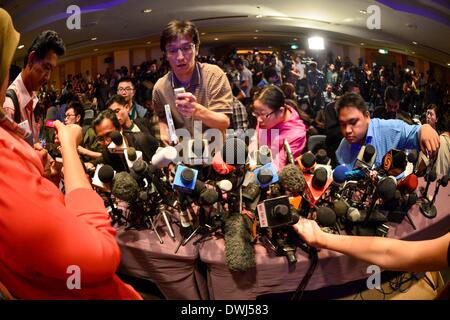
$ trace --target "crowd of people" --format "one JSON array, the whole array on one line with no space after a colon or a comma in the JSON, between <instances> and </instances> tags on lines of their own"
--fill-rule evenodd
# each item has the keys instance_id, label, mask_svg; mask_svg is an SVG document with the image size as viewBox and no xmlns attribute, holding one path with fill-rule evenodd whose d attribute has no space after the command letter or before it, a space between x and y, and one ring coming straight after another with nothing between
<instances>
[{"instance_id":1,"label":"crowd of people","mask_svg":"<svg viewBox=\"0 0 450 320\"><path fill-rule=\"evenodd\" d=\"M55 31L44 31L36 38L27 51L23 71L8 82L7 71L19 38L7 13L0 8L1 35L1 118L0 137L1 171L9 174L0 178L2 199L0 203L0 280L17 298L83 298L140 299L139 295L115 275L119 260L119 250L114 238L115 233L101 199L93 190L85 173L93 170L97 164L109 164L117 171L124 171L124 162L120 155L108 152L113 132L121 132L125 145L142 151L144 160L150 161L158 147L172 144L165 105L169 104L175 128L184 128L195 135L194 119L203 123L202 132L209 128L243 130L254 128L257 142L263 140L272 148L282 149L283 141L287 140L295 157L308 150L308 137L321 134L333 143L324 145L335 163L352 164L362 144L371 143L378 147L380 157L391 148L416 148L437 159L441 174L447 174L449 165L449 139L448 84L445 89L439 86L433 76L408 72L400 67L370 66L361 62L356 67L347 59L337 58L321 67L317 62L293 54L273 55L249 54L243 57L232 54L227 58L198 57L200 38L197 28L190 21L171 21L162 32L160 43L164 58L143 63L129 70L125 67L94 76L89 73L68 76L61 89L49 82L60 57L66 52L64 42ZM66 286L67 267L71 265L79 265L83 271L83 285L81 290L68 290ZM431 268L445 267L441 242L434 253L440 258ZM288 163L284 154L275 152L280 156L273 161L279 170ZM393 139L386 138L385 129L399 134ZM297 229L305 240L309 239L298 225ZM184 87L184 92L176 93L174 89ZM279 136L270 136L275 128ZM400 267L409 269L407 262ZM64 177L63 185L57 177Z\"/></svg>"}]
</instances>

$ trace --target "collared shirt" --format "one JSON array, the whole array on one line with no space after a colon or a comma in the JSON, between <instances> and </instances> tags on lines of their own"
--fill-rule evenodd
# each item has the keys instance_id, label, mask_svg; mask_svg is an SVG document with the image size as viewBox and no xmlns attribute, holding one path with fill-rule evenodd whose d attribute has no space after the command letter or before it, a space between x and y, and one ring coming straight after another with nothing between
<instances>
[{"instance_id":1,"label":"collared shirt","mask_svg":"<svg viewBox=\"0 0 450 320\"><path fill-rule=\"evenodd\" d=\"M205 63L196 63L196 69L193 74L189 86L185 90L194 94L199 104L212 111L226 114L231 116L232 112L232 94L230 85L224 72L217 66ZM154 87L153 94L153 105L156 113L161 121L167 122L165 112L164 105L169 104L174 122L175 128L186 128L192 136L194 133L194 124L192 118L186 119L178 111L175 105L176 98L174 93L174 89L183 86L173 73L174 72L170 72L158 80ZM202 128L203 132L209 128L203 123Z\"/></svg>"},{"instance_id":2,"label":"collared shirt","mask_svg":"<svg viewBox=\"0 0 450 320\"><path fill-rule=\"evenodd\" d=\"M38 98L35 92L33 92L31 97L23 82L22 73L20 73L17 77L11 84L7 89L13 89L16 93L20 108L21 122L28 120L29 125L33 135L34 142L39 142L39 124L35 120L33 112L38 102ZM5 100L3 107L7 115L13 119L14 119L14 114L15 108L13 103L11 99L7 97Z\"/></svg>"},{"instance_id":3,"label":"collared shirt","mask_svg":"<svg viewBox=\"0 0 450 320\"><path fill-rule=\"evenodd\" d=\"M130 119L133 120L134 120L139 117L141 118L145 117L146 113L147 113L147 109L133 101L131 109L129 113Z\"/></svg>"},{"instance_id":4,"label":"collared shirt","mask_svg":"<svg viewBox=\"0 0 450 320\"><path fill-rule=\"evenodd\" d=\"M237 98L233 97L233 113L231 118L230 127L231 128L235 130L240 130L244 131L247 130L248 126L248 115L247 111L245 107Z\"/></svg>"},{"instance_id":5,"label":"collared shirt","mask_svg":"<svg viewBox=\"0 0 450 320\"><path fill-rule=\"evenodd\" d=\"M401 120L393 120L371 119L368 127L365 144L372 144L376 150L376 158L375 163L377 166L381 165L383 156L390 150L394 148L402 150L409 149L419 149L419 134L421 126L419 125L409 125ZM340 164L344 164L353 167L361 147L361 143L351 144L344 138L343 138L336 152L337 159Z\"/></svg>"}]
</instances>

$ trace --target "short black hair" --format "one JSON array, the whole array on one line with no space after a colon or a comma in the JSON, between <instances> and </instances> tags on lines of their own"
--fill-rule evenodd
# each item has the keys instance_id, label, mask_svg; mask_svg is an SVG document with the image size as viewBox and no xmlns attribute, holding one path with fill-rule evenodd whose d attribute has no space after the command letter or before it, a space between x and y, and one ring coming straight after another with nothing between
<instances>
[{"instance_id":1,"label":"short black hair","mask_svg":"<svg viewBox=\"0 0 450 320\"><path fill-rule=\"evenodd\" d=\"M270 77L274 77L274 76L278 77L278 74L274 68L266 68L264 71L264 77L265 79L269 79Z\"/></svg>"},{"instance_id":2,"label":"short black hair","mask_svg":"<svg viewBox=\"0 0 450 320\"><path fill-rule=\"evenodd\" d=\"M100 125L103 120L106 119L110 119L112 122L115 128L115 129L119 131L121 127L116 115L114 111L110 109L106 109L99 113L92 123L92 127L93 127L95 132L97 133L95 129L98 125Z\"/></svg>"},{"instance_id":3,"label":"short black hair","mask_svg":"<svg viewBox=\"0 0 450 320\"><path fill-rule=\"evenodd\" d=\"M347 93L352 92L353 88L359 88L359 86L356 82L351 80L348 80L344 82L342 88L344 94Z\"/></svg>"},{"instance_id":4,"label":"short black hair","mask_svg":"<svg viewBox=\"0 0 450 320\"><path fill-rule=\"evenodd\" d=\"M174 41L180 36L187 36L193 39L192 41L198 50L200 43L200 39L198 29L191 21L187 21L171 20L163 30L160 39L160 48L162 52L166 52L166 45L170 42Z\"/></svg>"},{"instance_id":5,"label":"short black hair","mask_svg":"<svg viewBox=\"0 0 450 320\"><path fill-rule=\"evenodd\" d=\"M24 59L24 66L28 65L28 58L30 53L34 51L39 59L44 59L49 51L53 51L59 56L64 55L66 49L64 43L62 39L56 31L50 30L46 30L36 37L33 42L31 46L30 46Z\"/></svg>"},{"instance_id":6,"label":"short black hair","mask_svg":"<svg viewBox=\"0 0 450 320\"><path fill-rule=\"evenodd\" d=\"M76 116L80 115L80 120L79 122L81 126L83 124L84 116L85 114L83 105L78 101L77 100L73 100L69 102L66 108L66 113L68 109L73 109Z\"/></svg>"},{"instance_id":7,"label":"short black hair","mask_svg":"<svg viewBox=\"0 0 450 320\"><path fill-rule=\"evenodd\" d=\"M135 88L135 84L133 79L129 77L123 77L119 79L117 83L117 85L118 85L123 82L130 82L133 86L133 88Z\"/></svg>"},{"instance_id":8,"label":"short black hair","mask_svg":"<svg viewBox=\"0 0 450 320\"><path fill-rule=\"evenodd\" d=\"M108 99L106 103L106 108L109 108L112 104L117 103L123 106L125 106L127 104L125 98L123 96L116 94L115 94Z\"/></svg>"},{"instance_id":9,"label":"short black hair","mask_svg":"<svg viewBox=\"0 0 450 320\"><path fill-rule=\"evenodd\" d=\"M396 87L392 86L388 86L385 90L384 96L384 100L387 101L387 100L400 101L402 96L400 90Z\"/></svg>"},{"instance_id":10,"label":"short black hair","mask_svg":"<svg viewBox=\"0 0 450 320\"><path fill-rule=\"evenodd\" d=\"M345 94L339 98L336 102L337 109L338 115L342 109L346 107L354 107L356 108L364 114L368 112L368 108L364 100L361 95L354 93L349 93Z\"/></svg>"}]
</instances>

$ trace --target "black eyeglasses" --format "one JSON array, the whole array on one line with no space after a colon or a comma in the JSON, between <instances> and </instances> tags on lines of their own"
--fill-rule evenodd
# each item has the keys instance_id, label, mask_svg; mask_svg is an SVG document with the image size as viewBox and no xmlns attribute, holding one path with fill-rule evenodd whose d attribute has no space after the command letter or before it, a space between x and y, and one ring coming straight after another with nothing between
<instances>
[{"instance_id":1,"label":"black eyeglasses","mask_svg":"<svg viewBox=\"0 0 450 320\"><path fill-rule=\"evenodd\" d=\"M175 56L177 55L179 50L181 50L182 54L185 55L191 54L193 51L194 46L195 48L195 44L191 43L190 44L184 45L183 46L178 48L176 47L170 47L166 49L166 52L168 56Z\"/></svg>"},{"instance_id":2,"label":"black eyeglasses","mask_svg":"<svg viewBox=\"0 0 450 320\"><path fill-rule=\"evenodd\" d=\"M254 112L252 112L252 115L256 118L260 117L264 119L270 118L269 117L273 114L275 113L279 110L275 110L269 113L264 115L258 114Z\"/></svg>"}]
</instances>

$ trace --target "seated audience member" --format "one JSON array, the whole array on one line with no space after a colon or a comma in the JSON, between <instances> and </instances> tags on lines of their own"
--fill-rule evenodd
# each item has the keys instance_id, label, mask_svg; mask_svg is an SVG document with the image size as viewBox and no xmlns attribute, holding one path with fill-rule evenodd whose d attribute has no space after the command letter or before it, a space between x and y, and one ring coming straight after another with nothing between
<instances>
[{"instance_id":1,"label":"seated audience member","mask_svg":"<svg viewBox=\"0 0 450 320\"><path fill-rule=\"evenodd\" d=\"M450 114L449 107L450 106L446 105L447 111L443 114L441 123L442 125L442 132L440 136L440 146L436 162L436 173L439 175L443 175L450 174Z\"/></svg>"},{"instance_id":2,"label":"seated audience member","mask_svg":"<svg viewBox=\"0 0 450 320\"><path fill-rule=\"evenodd\" d=\"M400 109L400 104L402 96L400 91L397 87L390 86L386 88L384 96L385 106L380 106L375 109L373 113L373 118L386 119L384 120L393 119L397 119L405 121L408 124L412 124L414 123L410 115L406 112Z\"/></svg>"},{"instance_id":3,"label":"seated audience member","mask_svg":"<svg viewBox=\"0 0 450 320\"><path fill-rule=\"evenodd\" d=\"M270 85L274 85L279 82L279 77L277 72L275 68L269 67L270 68L266 68L263 73L263 78L256 86L261 88Z\"/></svg>"},{"instance_id":4,"label":"seated audience member","mask_svg":"<svg viewBox=\"0 0 450 320\"><path fill-rule=\"evenodd\" d=\"M285 103L285 96L281 89L276 86L270 86L265 88L255 97L253 105L253 114L257 119L256 135L257 143L253 147L253 152L259 145L266 144L272 151L273 162L276 168L280 170L287 164L287 160L283 145L284 139L287 139L292 151L294 157L299 157L306 145L306 133L307 129L304 123L295 109Z\"/></svg>"},{"instance_id":5,"label":"seated audience member","mask_svg":"<svg viewBox=\"0 0 450 320\"><path fill-rule=\"evenodd\" d=\"M74 125L66 126L58 121L54 122L65 169L65 196L48 180L42 176L46 159L46 150L35 151L23 138L23 131L12 121L6 117L3 108L8 80L8 70L19 41L19 34L15 31L9 14L0 7L0 169L4 174L0 175L0 288L7 289L14 298L21 299L141 299L138 293L130 286L124 283L115 273L120 261L120 251L115 239L116 230L111 226L108 214L100 196L92 190L90 183L87 179L77 153L77 145L81 138L81 127ZM81 271L79 288L70 290L68 279L76 268Z\"/></svg>"},{"instance_id":6,"label":"seated audience member","mask_svg":"<svg viewBox=\"0 0 450 320\"><path fill-rule=\"evenodd\" d=\"M376 265L387 270L419 272L422 271L438 271L448 268L450 263L449 257L450 247L450 231L441 237L430 240L414 241L407 241L382 237L373 237L357 236L339 235L327 233L321 230L316 221L302 218L293 227L303 240L310 246L336 251L361 260L367 263Z\"/></svg>"},{"instance_id":7,"label":"seated audience member","mask_svg":"<svg viewBox=\"0 0 450 320\"><path fill-rule=\"evenodd\" d=\"M421 125L409 125L401 120L393 120L371 119L369 111L363 99L359 94L349 93L343 96L336 102L341 132L345 139L342 140L336 152L336 156L339 163L353 167L359 151L362 145L371 144L375 147L377 153L375 161L376 165L381 165L383 156L393 148L404 150L405 149L419 149L419 147L425 152L429 152L432 157L439 148L439 138L437 133L429 124Z\"/></svg>"}]
</instances>

